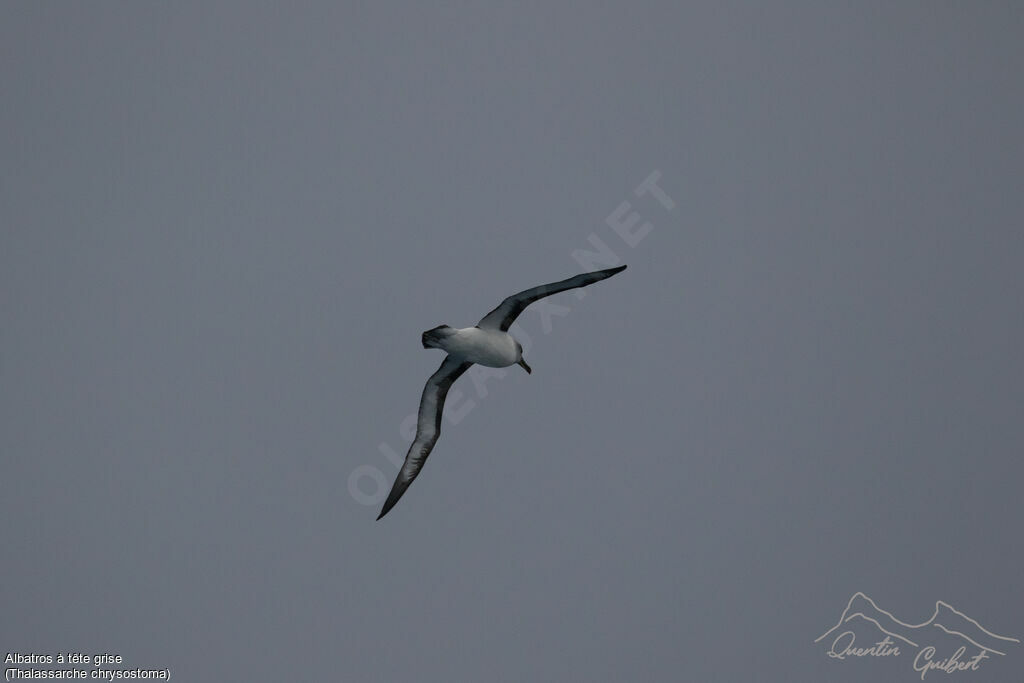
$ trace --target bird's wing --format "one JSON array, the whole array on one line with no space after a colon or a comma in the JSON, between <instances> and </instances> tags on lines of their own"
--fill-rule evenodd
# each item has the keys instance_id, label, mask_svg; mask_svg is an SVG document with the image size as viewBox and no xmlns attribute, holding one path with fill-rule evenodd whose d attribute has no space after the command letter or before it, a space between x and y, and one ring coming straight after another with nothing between
<instances>
[{"instance_id":1,"label":"bird's wing","mask_svg":"<svg viewBox=\"0 0 1024 683\"><path fill-rule=\"evenodd\" d=\"M417 476L439 437L444 404L449 388L473 363L458 360L448 355L439 368L428 380L424 388L419 405L416 435L409 449L404 463L398 474L387 499L377 519L382 518L398 501Z\"/></svg>"},{"instance_id":2,"label":"bird's wing","mask_svg":"<svg viewBox=\"0 0 1024 683\"><path fill-rule=\"evenodd\" d=\"M580 274L565 280L528 289L508 297L497 307L481 319L477 327L484 329L497 329L505 332L528 305L540 299L567 290L583 287L607 278L624 270L627 266L623 265L618 267L603 270Z\"/></svg>"}]
</instances>

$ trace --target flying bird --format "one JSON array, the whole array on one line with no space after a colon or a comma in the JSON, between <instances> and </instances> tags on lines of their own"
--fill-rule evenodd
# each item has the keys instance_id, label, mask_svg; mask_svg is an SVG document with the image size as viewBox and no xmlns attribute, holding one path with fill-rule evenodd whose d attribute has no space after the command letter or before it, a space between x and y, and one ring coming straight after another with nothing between
<instances>
[{"instance_id":1,"label":"flying bird","mask_svg":"<svg viewBox=\"0 0 1024 683\"><path fill-rule=\"evenodd\" d=\"M377 519L380 519L392 509L418 475L439 437L444 403L450 386L475 363L483 366L500 368L518 364L528 373L533 372L524 359L522 346L507 330L525 308L537 300L567 290L584 287L617 274L627 267L623 266L581 274L561 281L528 289L508 297L497 307L482 318L475 326L461 329L442 325L422 333L423 348L440 348L448 353L441 365L428 380L424 388L419 405L416 433L403 465Z\"/></svg>"}]
</instances>

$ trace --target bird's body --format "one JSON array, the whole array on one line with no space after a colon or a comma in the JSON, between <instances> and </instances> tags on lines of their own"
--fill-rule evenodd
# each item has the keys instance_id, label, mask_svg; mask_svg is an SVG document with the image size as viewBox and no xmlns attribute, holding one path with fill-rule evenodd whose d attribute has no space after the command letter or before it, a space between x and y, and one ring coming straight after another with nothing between
<instances>
[{"instance_id":1,"label":"bird's body","mask_svg":"<svg viewBox=\"0 0 1024 683\"><path fill-rule=\"evenodd\" d=\"M518 364L530 374L532 368L524 361L522 347L507 330L522 311L533 302L559 292L586 286L612 276L625 269L625 265L614 268L581 274L565 280L525 290L509 297L472 327L457 329L444 324L421 333L423 348L440 348L448 353L442 364L428 380L422 393L417 420L416 436L379 516L378 521L395 505L417 476L439 437L444 402L451 385L474 364L498 368Z\"/></svg>"},{"instance_id":2,"label":"bird's body","mask_svg":"<svg viewBox=\"0 0 1024 683\"><path fill-rule=\"evenodd\" d=\"M440 348L458 359L489 367L498 368L507 367L515 364L521 359L521 347L509 333L494 329L483 329L475 326L466 328L441 328L440 333L424 339L424 348Z\"/></svg>"}]
</instances>

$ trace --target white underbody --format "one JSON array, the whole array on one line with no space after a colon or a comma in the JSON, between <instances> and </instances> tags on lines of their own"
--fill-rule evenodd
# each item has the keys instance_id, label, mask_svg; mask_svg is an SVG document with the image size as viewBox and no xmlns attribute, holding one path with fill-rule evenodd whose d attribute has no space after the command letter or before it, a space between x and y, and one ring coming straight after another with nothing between
<instances>
[{"instance_id":1,"label":"white underbody","mask_svg":"<svg viewBox=\"0 0 1024 683\"><path fill-rule=\"evenodd\" d=\"M500 368L516 364L520 358L519 346L511 335L504 331L472 327L458 329L452 334L438 341L437 346L452 355L483 366Z\"/></svg>"}]
</instances>

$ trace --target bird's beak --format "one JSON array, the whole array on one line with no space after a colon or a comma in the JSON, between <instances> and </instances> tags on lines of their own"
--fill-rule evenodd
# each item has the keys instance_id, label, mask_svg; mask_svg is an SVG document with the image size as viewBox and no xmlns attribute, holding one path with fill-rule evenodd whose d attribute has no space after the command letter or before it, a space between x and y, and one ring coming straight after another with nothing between
<instances>
[{"instance_id":1,"label":"bird's beak","mask_svg":"<svg viewBox=\"0 0 1024 683\"><path fill-rule=\"evenodd\" d=\"M520 358L520 360L516 363L519 365L529 374L532 374L532 371L529 365L526 363L524 359Z\"/></svg>"}]
</instances>

